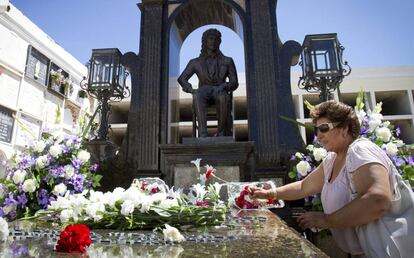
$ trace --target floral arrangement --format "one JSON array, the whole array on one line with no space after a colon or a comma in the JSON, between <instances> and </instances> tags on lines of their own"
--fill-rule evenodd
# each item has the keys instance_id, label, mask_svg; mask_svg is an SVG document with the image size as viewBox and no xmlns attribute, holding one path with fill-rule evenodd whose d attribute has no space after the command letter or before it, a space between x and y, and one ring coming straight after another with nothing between
<instances>
[{"instance_id":1,"label":"floral arrangement","mask_svg":"<svg viewBox=\"0 0 414 258\"><path fill-rule=\"evenodd\" d=\"M10 220L34 215L37 211L45 209L54 201L68 193L72 194L79 193L97 187L102 176L95 173L98 167L96 164L90 164L90 153L83 149L81 143L81 139L75 136L66 136L62 137L59 132L48 132L44 131L40 140L35 140L21 152L16 152L9 161L5 163L7 176L4 178L0 179L0 217L5 217Z\"/></svg>"},{"instance_id":2,"label":"floral arrangement","mask_svg":"<svg viewBox=\"0 0 414 258\"><path fill-rule=\"evenodd\" d=\"M206 188L198 184L191 187L189 196L185 195L181 189L177 190L171 189L159 178L147 178L145 179L135 179L128 189L118 187L111 192L87 191L71 195L68 191L64 196L59 195L56 200L52 201L45 211L40 212L34 217L27 219L40 218L47 219L54 215L58 215L60 222L64 224L81 223L93 228L119 229L123 230L142 229L153 229L161 227L167 224L180 228L187 227L201 227L219 225L224 222L226 209L224 203L218 199L220 188L217 184Z\"/></svg>"},{"instance_id":3,"label":"floral arrangement","mask_svg":"<svg viewBox=\"0 0 414 258\"><path fill-rule=\"evenodd\" d=\"M60 233L60 237L57 243L56 247L56 251L60 252L69 253L85 253L86 251L85 247L89 247L92 242L90 236L90 229L86 225L82 224L72 224L74 225L69 225Z\"/></svg>"},{"instance_id":4,"label":"floral arrangement","mask_svg":"<svg viewBox=\"0 0 414 258\"><path fill-rule=\"evenodd\" d=\"M73 85L71 80L63 75L63 70L61 69L56 70L58 71L51 70L50 75L51 76L52 88L54 85L58 86L62 85L63 87L63 92L67 97L73 90Z\"/></svg>"},{"instance_id":5,"label":"floral arrangement","mask_svg":"<svg viewBox=\"0 0 414 258\"><path fill-rule=\"evenodd\" d=\"M412 155L414 148L414 144L408 145L398 138L400 134L400 129L394 126L388 121L383 121L383 116L381 113L382 102L378 103L372 110L364 103L364 93L360 92L356 100L355 111L361 125L361 136L370 140L383 149L394 164L404 179L409 181L411 185L414 185L414 159ZM300 180L305 177L319 165L328 154L315 136L313 143L306 146L305 152L298 152L290 158L294 165L288 175L292 180ZM312 207L313 210L322 210L321 202L318 194L305 199L305 204ZM313 108L309 103L305 103L309 109Z\"/></svg>"}]
</instances>

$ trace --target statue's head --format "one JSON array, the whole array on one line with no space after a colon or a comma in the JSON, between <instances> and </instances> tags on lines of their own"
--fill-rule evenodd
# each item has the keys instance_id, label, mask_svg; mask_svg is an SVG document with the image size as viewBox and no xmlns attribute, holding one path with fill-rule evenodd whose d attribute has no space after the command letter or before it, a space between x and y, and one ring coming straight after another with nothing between
<instances>
[{"instance_id":1,"label":"statue's head","mask_svg":"<svg viewBox=\"0 0 414 258\"><path fill-rule=\"evenodd\" d=\"M205 31L202 36L202 43L201 56L203 56L207 54L207 49L213 50L215 51L219 51L219 47L221 42L221 32L216 29L209 29Z\"/></svg>"}]
</instances>

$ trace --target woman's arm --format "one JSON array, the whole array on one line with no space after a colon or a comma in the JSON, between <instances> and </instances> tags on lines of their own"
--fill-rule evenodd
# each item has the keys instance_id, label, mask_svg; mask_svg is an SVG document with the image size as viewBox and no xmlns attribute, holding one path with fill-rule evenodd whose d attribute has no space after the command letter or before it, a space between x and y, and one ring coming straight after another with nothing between
<instances>
[{"instance_id":1,"label":"woman's arm","mask_svg":"<svg viewBox=\"0 0 414 258\"><path fill-rule=\"evenodd\" d=\"M320 193L322 189L324 181L324 175L323 168L322 164L321 164L303 180L295 182L276 188L276 193L273 192L272 189L253 189L251 192L251 196L254 198L275 198L283 200L295 200L307 197L317 193Z\"/></svg>"},{"instance_id":2,"label":"woman's arm","mask_svg":"<svg viewBox=\"0 0 414 258\"><path fill-rule=\"evenodd\" d=\"M380 217L389 210L391 204L392 196L390 189L389 177L386 168L378 163L369 163L358 168L353 174L353 182L358 195L354 200L346 205L342 208L326 217L327 228L346 228L366 224Z\"/></svg>"}]
</instances>

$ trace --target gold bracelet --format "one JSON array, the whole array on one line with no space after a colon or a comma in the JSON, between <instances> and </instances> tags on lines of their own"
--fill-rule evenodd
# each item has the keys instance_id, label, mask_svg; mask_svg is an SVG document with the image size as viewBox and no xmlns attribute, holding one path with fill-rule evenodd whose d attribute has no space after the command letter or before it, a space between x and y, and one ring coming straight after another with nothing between
<instances>
[{"instance_id":1,"label":"gold bracelet","mask_svg":"<svg viewBox=\"0 0 414 258\"><path fill-rule=\"evenodd\" d=\"M273 199L277 199L277 191L275 187L274 190L273 188L271 194L272 192L272 196L269 198Z\"/></svg>"}]
</instances>

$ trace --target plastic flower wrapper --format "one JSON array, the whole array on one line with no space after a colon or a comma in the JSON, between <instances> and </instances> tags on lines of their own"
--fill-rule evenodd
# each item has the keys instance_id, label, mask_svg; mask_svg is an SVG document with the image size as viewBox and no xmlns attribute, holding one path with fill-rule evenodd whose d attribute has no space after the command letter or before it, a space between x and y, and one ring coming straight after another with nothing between
<instances>
[{"instance_id":1,"label":"plastic flower wrapper","mask_svg":"<svg viewBox=\"0 0 414 258\"><path fill-rule=\"evenodd\" d=\"M71 194L78 193L98 186L102 175L96 174L97 165L89 163L90 155L83 147L80 138L76 136L64 135L58 130L53 131L45 130L40 140L32 140L30 144L21 152L16 152L6 164L6 170L7 176L0 180L0 216L12 220L19 218L31 216L40 210L46 209L50 203L67 192Z\"/></svg>"},{"instance_id":2,"label":"plastic flower wrapper","mask_svg":"<svg viewBox=\"0 0 414 258\"><path fill-rule=\"evenodd\" d=\"M229 204L234 206L240 209L250 209L273 208L280 208L284 207L284 202L281 200L271 199L273 198L265 199L254 199L250 198L249 193L249 188L258 188L271 189L275 190L276 187L272 181L265 182L231 182L227 184L228 190L229 200Z\"/></svg>"}]
</instances>

